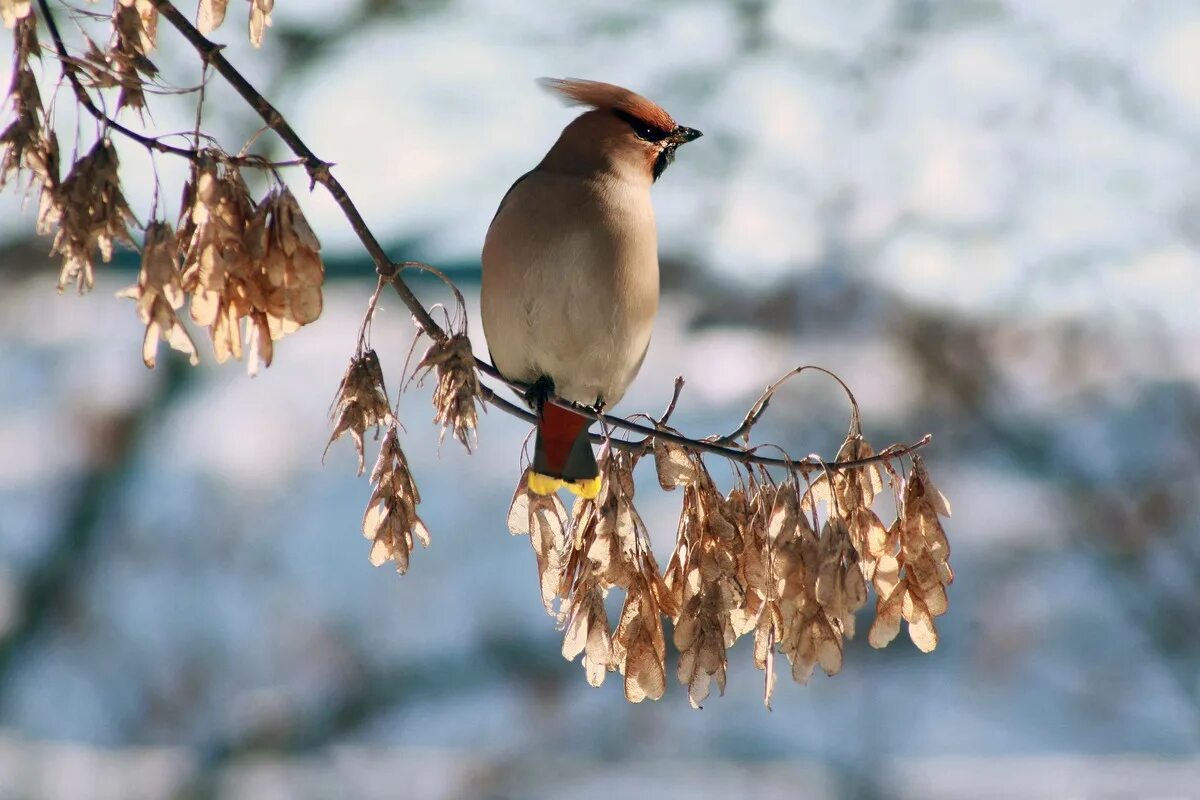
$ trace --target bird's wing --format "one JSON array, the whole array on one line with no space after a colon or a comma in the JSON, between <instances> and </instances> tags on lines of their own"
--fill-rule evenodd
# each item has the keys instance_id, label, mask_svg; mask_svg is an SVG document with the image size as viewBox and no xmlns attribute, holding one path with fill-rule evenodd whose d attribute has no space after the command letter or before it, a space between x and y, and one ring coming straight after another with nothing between
<instances>
[{"instance_id":1,"label":"bird's wing","mask_svg":"<svg viewBox=\"0 0 1200 800\"><path fill-rule=\"evenodd\" d=\"M512 184L503 197L493 217L493 222L508 201L514 190L527 178L532 174L534 170L530 170L521 176Z\"/></svg>"}]
</instances>

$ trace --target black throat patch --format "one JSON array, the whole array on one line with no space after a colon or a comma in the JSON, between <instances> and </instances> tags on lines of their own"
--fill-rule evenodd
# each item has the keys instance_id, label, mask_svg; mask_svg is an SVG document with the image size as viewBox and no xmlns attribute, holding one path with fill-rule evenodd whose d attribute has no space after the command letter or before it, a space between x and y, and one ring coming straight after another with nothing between
<instances>
[{"instance_id":1,"label":"black throat patch","mask_svg":"<svg viewBox=\"0 0 1200 800\"><path fill-rule=\"evenodd\" d=\"M673 161L677 145L670 142L660 151L656 158L652 168L652 175L655 182Z\"/></svg>"}]
</instances>

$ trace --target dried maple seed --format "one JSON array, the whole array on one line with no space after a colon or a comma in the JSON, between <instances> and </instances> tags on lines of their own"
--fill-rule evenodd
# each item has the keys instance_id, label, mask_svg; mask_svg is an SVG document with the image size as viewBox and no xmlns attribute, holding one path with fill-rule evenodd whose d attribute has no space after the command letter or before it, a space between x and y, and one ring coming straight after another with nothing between
<instances>
[{"instance_id":1,"label":"dried maple seed","mask_svg":"<svg viewBox=\"0 0 1200 800\"><path fill-rule=\"evenodd\" d=\"M376 464L371 475L371 481L375 486L363 518L362 528L364 537L371 540L370 562L378 567L389 560L395 563L397 572L403 574L408 570L414 539L428 548L431 536L416 511L420 497L408 467L406 458L399 445L397 424L389 424Z\"/></svg>"},{"instance_id":2,"label":"dried maple seed","mask_svg":"<svg viewBox=\"0 0 1200 800\"><path fill-rule=\"evenodd\" d=\"M94 287L94 252L98 250L105 263L112 259L114 241L122 241L135 248L127 226L136 222L119 186L117 152L108 139L100 139L87 154L76 162L53 195L56 206L58 229L50 253L62 255L63 261L58 287L61 293L69 283L75 283L81 293Z\"/></svg>"},{"instance_id":3,"label":"dried maple seed","mask_svg":"<svg viewBox=\"0 0 1200 800\"><path fill-rule=\"evenodd\" d=\"M184 300L174 236L170 225L164 222L153 222L147 227L142 251L142 261L137 284L119 292L118 296L136 300L138 318L147 325L143 345L143 359L146 366L153 369L160 339L165 339L173 349L187 354L193 366L199 363L196 346L190 335L183 326L176 312L183 304Z\"/></svg>"},{"instance_id":4,"label":"dried maple seed","mask_svg":"<svg viewBox=\"0 0 1200 800\"><path fill-rule=\"evenodd\" d=\"M433 397L436 423L442 426L442 436L448 429L470 452L478 423L477 402L482 394L469 340L464 332L434 342L427 350L416 370L425 370L422 379L431 372L436 372L437 382Z\"/></svg>"},{"instance_id":5,"label":"dried maple seed","mask_svg":"<svg viewBox=\"0 0 1200 800\"><path fill-rule=\"evenodd\" d=\"M338 387L331 416L334 420L334 429L325 449L326 453L335 440L348 433L354 441L358 459L358 474L361 475L365 468L364 433L368 427L384 425L394 426L395 420L388 399L382 371L378 358L373 350L367 350L352 359Z\"/></svg>"}]
</instances>

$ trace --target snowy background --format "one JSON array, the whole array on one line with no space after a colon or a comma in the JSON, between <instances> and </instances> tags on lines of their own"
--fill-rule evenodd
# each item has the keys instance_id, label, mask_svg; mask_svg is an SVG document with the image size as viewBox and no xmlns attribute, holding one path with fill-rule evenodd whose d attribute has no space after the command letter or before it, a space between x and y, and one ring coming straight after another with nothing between
<instances>
[{"instance_id":1,"label":"snowy background","mask_svg":"<svg viewBox=\"0 0 1200 800\"><path fill-rule=\"evenodd\" d=\"M539 75L589 77L625 84L661 102L682 123L704 131L654 188L667 297L646 365L620 411L661 411L676 373L689 379L675 421L695 435L732 429L764 384L799 362L834 367L859 395L868 438L877 446L935 433L926 461L956 511L948 526L957 576L937 651L922 656L903 635L882 652L852 641L842 674L801 687L781 679L769 714L745 642L733 649L729 690L694 712L676 684L661 702L628 706L616 679L595 690L559 654L559 635L540 605L531 551L503 527L526 427L496 412L483 419L478 453L438 444L425 389L409 390L399 409L433 544L403 577L369 566L358 525L369 490L344 442L320 465L330 403L370 291L370 267L330 200L294 184L329 257L331 277L323 318L281 344L275 365L251 381L238 366L188 368L173 356L147 372L132 304L111 295L135 279L129 261L106 269L90 296L55 295L55 269L13 189L0 196L0 798L642 797L1200 797L1200 351L1200 5L1188 0L968 0L517 3L513 0L324 3L281 0L262 51L245 45L240 2L215 38L327 160L395 257L421 257L453 271L476 314L478 253L487 223L511 181L535 163L573 113L533 85ZM773 406L760 434L796 453L835 452L847 420L836 390L817 379L801 381ZM373 339L396 386L412 330L400 302L387 298ZM661 557L673 538L679 498L654 489L647 472L638 498ZM258 124L214 82L207 124L236 150ZM151 208L152 163L122 144L125 188L139 217ZM178 84L195 83L199 66L163 25L157 64ZM159 130L188 129L193 107L172 98L150 98ZM74 126L65 92L58 116L65 149ZM177 187L182 167L159 157L158 174ZM447 300L435 283L417 282L427 303Z\"/></svg>"}]
</instances>

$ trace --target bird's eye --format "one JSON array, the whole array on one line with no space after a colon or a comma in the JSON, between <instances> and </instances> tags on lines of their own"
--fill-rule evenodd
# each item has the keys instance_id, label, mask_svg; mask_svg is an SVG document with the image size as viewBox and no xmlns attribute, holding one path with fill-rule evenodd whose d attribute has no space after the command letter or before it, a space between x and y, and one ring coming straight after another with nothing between
<instances>
[{"instance_id":1,"label":"bird's eye","mask_svg":"<svg viewBox=\"0 0 1200 800\"><path fill-rule=\"evenodd\" d=\"M645 141L656 142L661 140L666 137L668 133L648 124L644 121L620 109L614 111L615 115L627 123L631 128L637 137Z\"/></svg>"}]
</instances>

